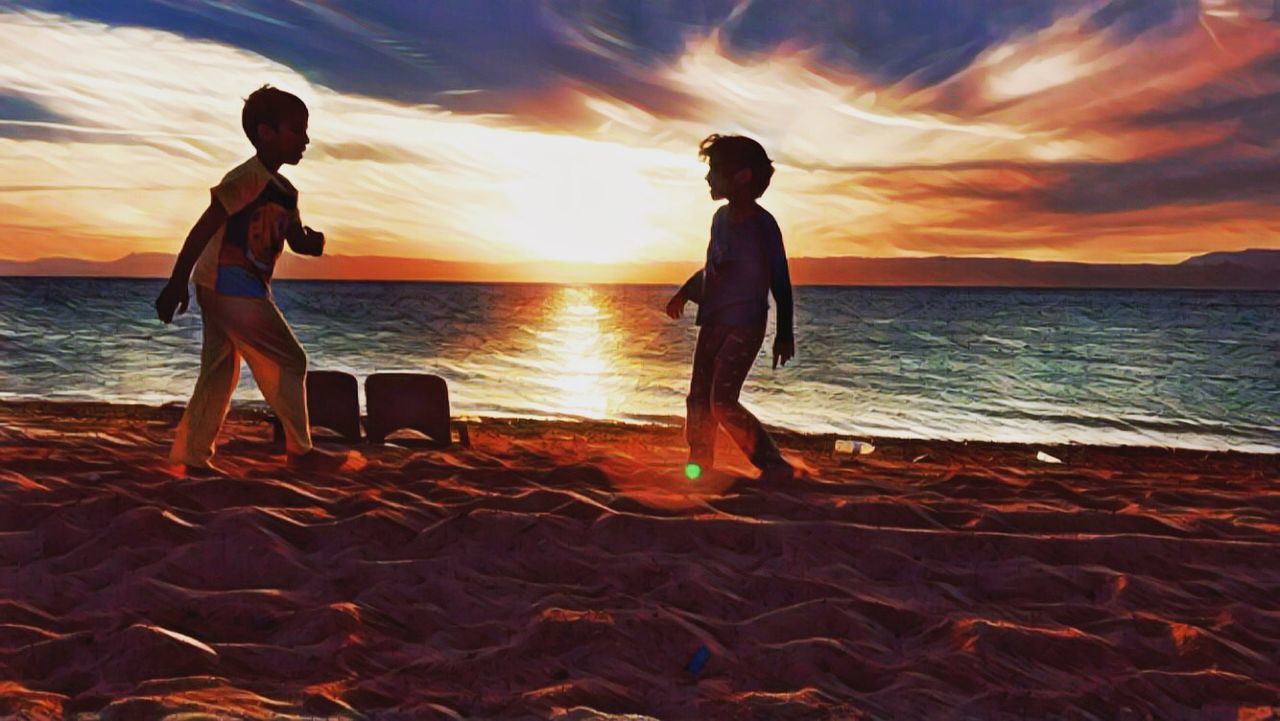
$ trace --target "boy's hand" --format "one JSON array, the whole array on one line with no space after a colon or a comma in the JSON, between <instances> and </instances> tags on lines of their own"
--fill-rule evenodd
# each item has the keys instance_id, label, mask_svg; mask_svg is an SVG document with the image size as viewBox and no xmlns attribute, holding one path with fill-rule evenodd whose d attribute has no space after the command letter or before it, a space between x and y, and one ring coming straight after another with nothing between
<instances>
[{"instance_id":1,"label":"boy's hand","mask_svg":"<svg viewBox=\"0 0 1280 721\"><path fill-rule=\"evenodd\" d=\"M170 280L162 290L155 303L158 318L166 324L172 322L176 310L178 314L186 313L190 301L187 283Z\"/></svg>"},{"instance_id":2,"label":"boy's hand","mask_svg":"<svg viewBox=\"0 0 1280 721\"><path fill-rule=\"evenodd\" d=\"M678 319L682 317L684 309L687 299L681 293L677 292L670 300L667 305L666 310L667 315L673 319Z\"/></svg>"},{"instance_id":3,"label":"boy's hand","mask_svg":"<svg viewBox=\"0 0 1280 721\"><path fill-rule=\"evenodd\" d=\"M795 356L795 352L794 341L779 341L775 340L773 347L773 368L775 369L780 365L784 365Z\"/></svg>"},{"instance_id":4,"label":"boy's hand","mask_svg":"<svg viewBox=\"0 0 1280 721\"><path fill-rule=\"evenodd\" d=\"M303 254L314 256L322 256L325 245L325 237L323 233L314 230L307 226L303 226L304 246Z\"/></svg>"}]
</instances>

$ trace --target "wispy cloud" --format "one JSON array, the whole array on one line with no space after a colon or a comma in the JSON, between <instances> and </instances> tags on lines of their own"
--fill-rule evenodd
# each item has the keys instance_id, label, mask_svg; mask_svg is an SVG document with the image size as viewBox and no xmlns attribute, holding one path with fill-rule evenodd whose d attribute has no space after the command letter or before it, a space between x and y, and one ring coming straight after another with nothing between
<instances>
[{"instance_id":1,"label":"wispy cloud","mask_svg":"<svg viewBox=\"0 0 1280 721\"><path fill-rule=\"evenodd\" d=\"M442 258L615 260L650 253L680 254L684 240L654 219L668 210L654 188L668 177L683 183L679 196L698 194L700 171L694 155L525 128L513 117L460 116L429 105L410 106L336 92L309 82L296 71L243 50L141 28L115 28L35 14L0 16L0 45L10 49L0 70L0 92L37 104L63 121L9 123L9 137L0 139L0 170L11 184L27 186L0 196L0 211L8 224L48 229L48 244L1 240L0 252L10 256L44 255L57 239L106 234L135 239L137 250L172 250L207 199L205 188L251 151L239 127L240 98L266 81L300 94L312 109L311 135L318 140L309 158L290 172L304 192L304 213L318 227L340 227L333 246L336 252L368 253L367 238L379 239L373 251ZM65 187L88 183L107 188L148 188L133 195ZM68 247L68 254L100 257L102 247ZM31 138L29 131L65 130L58 139Z\"/></svg>"},{"instance_id":2,"label":"wispy cloud","mask_svg":"<svg viewBox=\"0 0 1280 721\"><path fill-rule=\"evenodd\" d=\"M858 18L833 5L834 20L781 18L769 3L691 3L678 18L535 8L505 18L405 5L355 11L317 4L228 16L223 4L182 6L161 29L33 11L0 12L0 193L0 257L115 257L122 250L174 250L207 199L206 189L251 151L237 123L241 98L264 81L297 92L311 107L313 144L300 167L284 169L301 189L307 223L329 230L333 251L475 260L601 260L697 259L704 247L710 210L695 145L708 132L743 132L761 139L780 166L765 203L782 221L791 255L981 254L1095 260L1176 260L1196 252L1280 244L1270 198L1275 190L1280 83L1280 31L1245 0L1205 0L1201 7L1153 4L1129 13L1122 3L1064 2L1053 12L958 14L944 26L923 25L877 3ZM869 39L866 23L899 30L900 51ZM242 46L228 44L226 26L245 30ZM271 32L285 33L277 51L261 47ZM412 22L434 43L415 42Z\"/></svg>"}]
</instances>

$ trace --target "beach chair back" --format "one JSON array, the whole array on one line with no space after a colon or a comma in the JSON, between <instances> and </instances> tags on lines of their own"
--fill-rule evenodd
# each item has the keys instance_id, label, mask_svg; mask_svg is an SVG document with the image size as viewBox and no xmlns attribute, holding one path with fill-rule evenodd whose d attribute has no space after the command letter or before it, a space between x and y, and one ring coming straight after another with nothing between
<instances>
[{"instance_id":1,"label":"beach chair back","mask_svg":"<svg viewBox=\"0 0 1280 721\"><path fill-rule=\"evenodd\" d=\"M310 425L329 429L337 433L345 440L357 442L361 440L360 412L358 394L358 380L352 375L344 371L308 371L306 379L307 403Z\"/></svg>"},{"instance_id":2,"label":"beach chair back","mask_svg":"<svg viewBox=\"0 0 1280 721\"><path fill-rule=\"evenodd\" d=\"M325 428L337 433L345 440L352 442L360 442L361 430L357 380L352 374L338 371L309 370L306 377L307 406L310 426ZM273 442L278 445L285 442L283 427L275 413L269 413L266 417L273 429Z\"/></svg>"},{"instance_id":3,"label":"beach chair back","mask_svg":"<svg viewBox=\"0 0 1280 721\"><path fill-rule=\"evenodd\" d=\"M390 432L402 429L411 429L421 432L439 443L447 445L451 443L451 420L447 385L444 379L435 375L402 372L392 373L373 373L366 379L365 386L368 416L366 424L369 442L382 443Z\"/></svg>"}]
</instances>

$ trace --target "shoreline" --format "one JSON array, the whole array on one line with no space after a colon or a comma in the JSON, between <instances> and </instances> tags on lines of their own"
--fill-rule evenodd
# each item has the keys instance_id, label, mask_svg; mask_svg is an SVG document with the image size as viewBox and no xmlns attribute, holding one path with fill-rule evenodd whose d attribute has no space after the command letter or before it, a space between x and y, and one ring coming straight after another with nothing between
<instances>
[{"instance_id":1,"label":"shoreline","mask_svg":"<svg viewBox=\"0 0 1280 721\"><path fill-rule=\"evenodd\" d=\"M1280 460L1280 451L1269 453L1234 450L1195 449L1150 445L1107 445L1103 444L926 439L860 435L855 440L870 441L875 447L875 455L893 449L907 453L928 448L978 450L1003 454L1023 452L1034 459L1036 451L1043 450L1065 462L1072 456L1099 452L1122 455L1164 454L1183 460L1207 460L1217 457L1264 462ZM525 437L547 430L593 434L604 432L682 432L682 419L673 415L667 423L659 420L633 422L608 419L567 419L503 416L475 416L454 414L454 420L473 427ZM171 402L158 405L109 401L0 399L0 413L34 416L65 415L88 418L114 418L178 422L184 407L182 402ZM845 434L807 432L767 425L769 431L782 447L838 457L833 448L836 439L850 437ZM233 402L227 420L268 423L271 413L264 401Z\"/></svg>"}]
</instances>

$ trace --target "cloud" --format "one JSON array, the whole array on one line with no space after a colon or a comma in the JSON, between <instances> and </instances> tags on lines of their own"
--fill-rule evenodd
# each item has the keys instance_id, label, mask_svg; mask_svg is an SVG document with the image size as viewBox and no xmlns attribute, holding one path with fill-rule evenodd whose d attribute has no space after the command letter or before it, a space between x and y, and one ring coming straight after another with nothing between
<instances>
[{"instance_id":1,"label":"cloud","mask_svg":"<svg viewBox=\"0 0 1280 721\"><path fill-rule=\"evenodd\" d=\"M781 219L791 255L980 253L1096 260L1172 260L1203 251L1275 244L1274 181L1280 35L1245 2L1176 2L944 3L928 16L889 0L855 4L834 2L688 2L657 10L634 3L402 4L38 3L72 15L27 10L0 14L0 169L12 190L0 194L5 225L84 237L110 235L139 250L173 250L207 200L206 189L250 151L238 128L239 99L263 81L297 92L312 108L312 147L300 167L284 169L301 189L307 223L330 231L335 250L470 260L587 260L698 259L711 209L696 156L697 142L710 132L742 132L761 139L779 165L765 204ZM118 243L75 249L89 256Z\"/></svg>"},{"instance_id":2,"label":"cloud","mask_svg":"<svg viewBox=\"0 0 1280 721\"><path fill-rule=\"evenodd\" d=\"M682 227L660 222L675 207L702 196L698 162L689 154L521 127L520 121L504 116L461 116L434 105L406 105L341 93L311 83L291 69L244 50L142 28L119 28L28 13L0 15L0 47L7 48L0 72L0 90L61 119L67 133L56 138L0 138L0 170L12 185L39 188L9 193L5 225L47 229L48 235L102 233L134 238L138 250L173 250L208 199L207 188L251 152L239 126L240 98L263 81L297 92L312 109L311 133L317 140L314 154L295 169L285 169L303 190L302 208L309 224L347 229L332 241L335 252L360 253L372 237L383 252L444 258L609 260L680 252ZM142 190L137 193L58 189L59 184ZM656 189L649 178L684 180L678 191ZM105 246L73 250L95 258ZM664 192L680 196L673 205L660 196Z\"/></svg>"},{"instance_id":3,"label":"cloud","mask_svg":"<svg viewBox=\"0 0 1280 721\"><path fill-rule=\"evenodd\" d=\"M50 113L38 104L24 97L0 95L0 120L10 121L14 123L36 123L55 122L61 119Z\"/></svg>"},{"instance_id":4,"label":"cloud","mask_svg":"<svg viewBox=\"0 0 1280 721\"><path fill-rule=\"evenodd\" d=\"M1074 15L1121 38L1167 22L1187 6L1180 0L1059 0L1043 3L985 0L935 4L926 12L899 0L811 0L800 5L788 0L692 0L676 3L638 3L628 0L585 3L550 0L514 3L497 0L471 0L465 3L359 2L298 3L193 1L189 2L85 3L68 0L36 0L27 6L113 26L138 26L239 47L298 70L307 79L335 90L409 103L429 102L464 112L508 112L515 104L562 84L606 89L617 100L654 112L681 107L661 85L648 81L653 71L680 59L690 40L718 34L730 56L748 65L797 50L810 51L820 65L866 77L879 86L929 87L968 67L978 55L1009 40L1051 27L1062 15Z\"/></svg>"}]
</instances>

